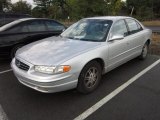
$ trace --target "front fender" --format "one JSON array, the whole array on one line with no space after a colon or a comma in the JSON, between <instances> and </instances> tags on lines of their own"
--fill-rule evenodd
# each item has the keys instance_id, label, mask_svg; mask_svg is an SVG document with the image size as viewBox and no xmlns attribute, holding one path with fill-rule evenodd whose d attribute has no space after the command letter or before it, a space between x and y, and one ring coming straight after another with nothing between
<instances>
[{"instance_id":1,"label":"front fender","mask_svg":"<svg viewBox=\"0 0 160 120\"><path fill-rule=\"evenodd\" d=\"M104 63L104 67L108 66L107 65L108 53L108 49L107 45L103 45L93 50L86 52L75 57L67 61L60 65L69 65L71 66L71 70L70 73L75 74L78 78L79 76L79 75L82 70L86 64L93 60L98 58L102 59Z\"/></svg>"}]
</instances>

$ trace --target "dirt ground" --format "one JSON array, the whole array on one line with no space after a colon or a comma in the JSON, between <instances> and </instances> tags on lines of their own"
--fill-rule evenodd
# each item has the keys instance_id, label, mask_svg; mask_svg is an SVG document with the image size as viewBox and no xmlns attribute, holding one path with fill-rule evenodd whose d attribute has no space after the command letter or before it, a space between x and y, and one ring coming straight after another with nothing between
<instances>
[{"instance_id":1,"label":"dirt ground","mask_svg":"<svg viewBox=\"0 0 160 120\"><path fill-rule=\"evenodd\" d=\"M154 33L153 36L153 38L149 52L150 52L150 54L160 55L160 34Z\"/></svg>"},{"instance_id":2,"label":"dirt ground","mask_svg":"<svg viewBox=\"0 0 160 120\"><path fill-rule=\"evenodd\" d=\"M145 21L141 22L144 24L142 25L149 26L157 26L155 27L160 26L160 20L155 20L157 21Z\"/></svg>"}]
</instances>

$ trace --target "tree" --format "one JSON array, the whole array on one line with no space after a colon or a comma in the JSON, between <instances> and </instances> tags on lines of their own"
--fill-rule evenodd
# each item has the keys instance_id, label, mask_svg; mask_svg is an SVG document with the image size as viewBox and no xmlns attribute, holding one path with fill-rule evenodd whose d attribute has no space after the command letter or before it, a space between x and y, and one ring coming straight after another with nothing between
<instances>
[{"instance_id":1,"label":"tree","mask_svg":"<svg viewBox=\"0 0 160 120\"><path fill-rule=\"evenodd\" d=\"M0 12L4 12L3 11L4 8L8 8L8 10L11 3L11 0L0 0Z\"/></svg>"},{"instance_id":2,"label":"tree","mask_svg":"<svg viewBox=\"0 0 160 120\"><path fill-rule=\"evenodd\" d=\"M67 2L70 7L71 5L71 10L69 14L72 18L76 19L80 19L85 17L96 16L101 16L106 14L106 8L105 1L103 0L95 0L97 1L93 0L68 0Z\"/></svg>"},{"instance_id":3,"label":"tree","mask_svg":"<svg viewBox=\"0 0 160 120\"><path fill-rule=\"evenodd\" d=\"M61 10L62 18L63 19L67 18L68 14L69 5L67 4L66 0L53 0L52 4L53 2L53 5L57 5Z\"/></svg>"},{"instance_id":4,"label":"tree","mask_svg":"<svg viewBox=\"0 0 160 120\"><path fill-rule=\"evenodd\" d=\"M32 12L38 14L35 16L41 16L53 18L58 19L63 19L64 21L69 15L72 20L77 20L85 17L100 16L108 15L109 12L111 16L112 15L119 15L119 13L122 7L122 3L121 0L34 0L37 6L33 11L35 12Z\"/></svg>"},{"instance_id":5,"label":"tree","mask_svg":"<svg viewBox=\"0 0 160 120\"><path fill-rule=\"evenodd\" d=\"M20 1L15 3L11 5L11 8L12 12L26 14L31 14L31 12L32 6L28 3L25 1L20 0Z\"/></svg>"},{"instance_id":6,"label":"tree","mask_svg":"<svg viewBox=\"0 0 160 120\"><path fill-rule=\"evenodd\" d=\"M152 4L153 0L128 0L126 1L127 5L129 14L130 13L132 8L134 7L134 9L133 16L141 20L145 20L152 19L154 15L153 13L153 9L151 8L153 8Z\"/></svg>"},{"instance_id":7,"label":"tree","mask_svg":"<svg viewBox=\"0 0 160 120\"><path fill-rule=\"evenodd\" d=\"M49 9L48 8L52 6L52 1L54 0L34 0L34 1L37 6L38 7L34 10L38 10L37 13L38 13L42 16L40 17L48 17L49 15Z\"/></svg>"},{"instance_id":8,"label":"tree","mask_svg":"<svg viewBox=\"0 0 160 120\"><path fill-rule=\"evenodd\" d=\"M70 13L69 13L72 18L78 18L78 19L86 17L97 16L114 15L119 15L122 7L124 4L125 3L120 0L69 0L67 1L69 5L69 7L70 5L72 9Z\"/></svg>"},{"instance_id":9,"label":"tree","mask_svg":"<svg viewBox=\"0 0 160 120\"><path fill-rule=\"evenodd\" d=\"M71 19L74 20L78 19L80 16L78 13L79 10L78 9L79 7L77 3L78 3L77 0L67 0L67 3L69 7L70 5L69 13L68 17L69 15Z\"/></svg>"},{"instance_id":10,"label":"tree","mask_svg":"<svg viewBox=\"0 0 160 120\"><path fill-rule=\"evenodd\" d=\"M32 16L37 18L41 18L43 16L41 12L41 8L37 6L33 8L32 11Z\"/></svg>"},{"instance_id":11,"label":"tree","mask_svg":"<svg viewBox=\"0 0 160 120\"><path fill-rule=\"evenodd\" d=\"M120 0L112 0L111 3L111 9L112 15L118 15L120 10L121 10L122 6L122 1Z\"/></svg>"},{"instance_id":12,"label":"tree","mask_svg":"<svg viewBox=\"0 0 160 120\"><path fill-rule=\"evenodd\" d=\"M152 5L151 3L152 6L152 11L153 9L152 13L153 12L155 18L160 18L160 0L152 0Z\"/></svg>"}]
</instances>

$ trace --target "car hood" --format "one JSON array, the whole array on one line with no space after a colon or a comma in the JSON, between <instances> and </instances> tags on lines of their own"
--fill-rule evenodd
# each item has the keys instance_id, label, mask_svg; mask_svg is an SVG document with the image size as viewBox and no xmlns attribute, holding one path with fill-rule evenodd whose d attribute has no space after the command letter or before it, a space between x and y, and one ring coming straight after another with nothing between
<instances>
[{"instance_id":1,"label":"car hood","mask_svg":"<svg viewBox=\"0 0 160 120\"><path fill-rule=\"evenodd\" d=\"M66 61L74 57L90 50L95 48L100 45L101 45L101 42L92 42L86 41L74 40L58 37L51 37L46 39L32 43L23 47L17 51L16 56L24 60L29 62L34 65L57 65Z\"/></svg>"}]
</instances>

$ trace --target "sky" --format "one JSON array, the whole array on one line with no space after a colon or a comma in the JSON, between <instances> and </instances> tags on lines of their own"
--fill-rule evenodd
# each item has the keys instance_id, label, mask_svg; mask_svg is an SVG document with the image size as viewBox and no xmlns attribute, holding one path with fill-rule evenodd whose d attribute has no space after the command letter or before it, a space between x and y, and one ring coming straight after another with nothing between
<instances>
[{"instance_id":1,"label":"sky","mask_svg":"<svg viewBox=\"0 0 160 120\"><path fill-rule=\"evenodd\" d=\"M24 0L22 1L26 1L32 5L33 8L35 6L33 0ZM11 0L12 3L18 2L20 0ZM127 0L123 0L121 1L125 1Z\"/></svg>"},{"instance_id":2,"label":"sky","mask_svg":"<svg viewBox=\"0 0 160 120\"><path fill-rule=\"evenodd\" d=\"M29 3L34 6L33 0L24 0L22 1L27 1ZM11 0L12 3L18 2L20 0Z\"/></svg>"},{"instance_id":3,"label":"sky","mask_svg":"<svg viewBox=\"0 0 160 120\"><path fill-rule=\"evenodd\" d=\"M26 1L32 5L34 5L33 0L23 0ZM18 1L20 0L11 0L13 4L14 3ZM125 1L127 0L123 0L121 1Z\"/></svg>"}]
</instances>

